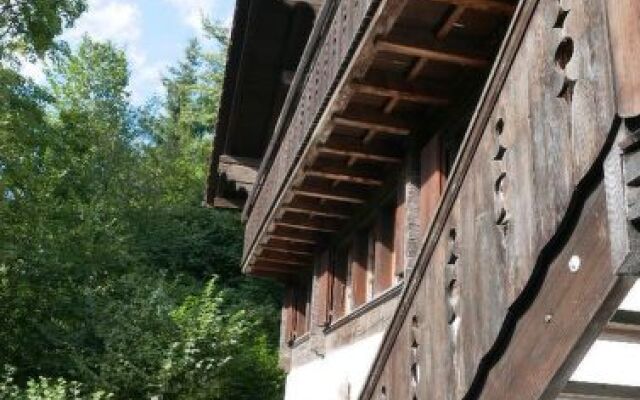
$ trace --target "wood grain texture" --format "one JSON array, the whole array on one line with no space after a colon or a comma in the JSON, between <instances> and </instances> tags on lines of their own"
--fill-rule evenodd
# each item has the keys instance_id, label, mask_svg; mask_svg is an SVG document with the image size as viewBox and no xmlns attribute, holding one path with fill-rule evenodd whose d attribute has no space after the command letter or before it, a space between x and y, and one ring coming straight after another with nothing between
<instances>
[{"instance_id":1,"label":"wood grain texture","mask_svg":"<svg viewBox=\"0 0 640 400\"><path fill-rule=\"evenodd\" d=\"M586 257L597 261L598 266L588 263L600 279L571 275L564 284L567 258L558 257L550 269L561 275L544 281L552 291L538 294L547 313L575 313L576 327L560 340L540 318L532 316L528 330L514 331L513 341L522 334L529 353L509 346L497 364L482 362L503 339L503 324L509 320L514 303L531 283L543 250L552 243L564 220L578 217L568 212L577 189L593 169L608 141L615 119L615 104L606 19L605 0L584 1L524 0L521 5L470 127L438 208L422 242L422 250L361 397L372 400L385 388L406 384L408 376L396 371L397 357L406 357L401 337L411 322L411 309L424 309L423 340L425 398L446 399L475 398L480 393L488 399L538 399L569 368L565 362L585 346L584 330L591 325L598 311L604 315L612 309L599 309L611 293L624 291L612 269L606 208L601 189L585 210L583 225L596 228L592 234L578 229L572 235L568 252L583 251ZM564 308L554 302L555 296L566 292L577 297ZM447 251L451 246L452 228L455 232L456 252ZM588 301L582 286L598 294ZM527 363L526 356L536 358L537 363ZM536 346L536 342L546 342L547 346Z\"/></svg>"},{"instance_id":2,"label":"wood grain texture","mask_svg":"<svg viewBox=\"0 0 640 400\"><path fill-rule=\"evenodd\" d=\"M631 117L640 115L640 70L640 58L638 54L640 47L640 10L640 3L635 0L607 0L608 18L614 72L616 87L617 107L619 115L623 117Z\"/></svg>"}]
</instances>

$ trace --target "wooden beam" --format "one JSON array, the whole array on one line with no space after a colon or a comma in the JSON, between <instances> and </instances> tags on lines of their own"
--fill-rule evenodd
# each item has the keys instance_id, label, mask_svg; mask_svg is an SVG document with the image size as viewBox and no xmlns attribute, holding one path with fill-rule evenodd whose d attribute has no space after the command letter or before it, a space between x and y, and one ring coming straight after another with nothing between
<instances>
[{"instance_id":1,"label":"wooden beam","mask_svg":"<svg viewBox=\"0 0 640 400\"><path fill-rule=\"evenodd\" d=\"M605 384L584 382L569 382L557 400L611 400L640 399L640 387L616 385Z\"/></svg>"},{"instance_id":2,"label":"wooden beam","mask_svg":"<svg viewBox=\"0 0 640 400\"><path fill-rule=\"evenodd\" d=\"M307 182L297 188L292 189L293 193L298 195L322 199L326 199L353 204L361 204L365 203L368 193L359 188L349 187L332 187L330 184L328 185Z\"/></svg>"},{"instance_id":3,"label":"wooden beam","mask_svg":"<svg viewBox=\"0 0 640 400\"><path fill-rule=\"evenodd\" d=\"M334 137L318 148L320 153L338 155L357 158L357 159L378 162L399 164L403 161L397 150L388 146L382 146L366 145L350 138L338 138Z\"/></svg>"},{"instance_id":4,"label":"wooden beam","mask_svg":"<svg viewBox=\"0 0 640 400\"><path fill-rule=\"evenodd\" d=\"M457 6L460 6L472 9L495 13L511 16L515 12L516 6L513 2L510 2L498 0L429 0L446 3Z\"/></svg>"},{"instance_id":5,"label":"wooden beam","mask_svg":"<svg viewBox=\"0 0 640 400\"><path fill-rule=\"evenodd\" d=\"M404 120L400 120L372 109L370 112L353 112L346 114L337 115L333 117L333 122L337 125L367 130L373 130L392 135L405 136L411 134L411 126Z\"/></svg>"},{"instance_id":6,"label":"wooden beam","mask_svg":"<svg viewBox=\"0 0 640 400\"><path fill-rule=\"evenodd\" d=\"M336 202L328 203L327 201L322 202L312 198L299 196L294 198L291 202L283 207L284 210L294 212L303 213L317 216L340 219L348 219L353 213L353 209L344 203Z\"/></svg>"},{"instance_id":7,"label":"wooden beam","mask_svg":"<svg viewBox=\"0 0 640 400\"><path fill-rule=\"evenodd\" d=\"M436 38L441 41L446 38L451 31L456 25L464 13L468 9L463 6L455 6L452 11L448 13L435 33Z\"/></svg>"},{"instance_id":8,"label":"wooden beam","mask_svg":"<svg viewBox=\"0 0 640 400\"><path fill-rule=\"evenodd\" d=\"M446 105L450 104L450 99L442 96L426 93L418 89L414 86L408 85L382 86L370 83L353 83L352 87L356 92L366 94L384 97L423 104L440 105Z\"/></svg>"},{"instance_id":9,"label":"wooden beam","mask_svg":"<svg viewBox=\"0 0 640 400\"><path fill-rule=\"evenodd\" d=\"M308 266L308 263L299 261L295 259L288 257L276 257L256 256L256 262L265 262L282 265L304 266Z\"/></svg>"},{"instance_id":10,"label":"wooden beam","mask_svg":"<svg viewBox=\"0 0 640 400\"><path fill-rule=\"evenodd\" d=\"M288 246L265 245L261 247L264 250L276 251L299 255L307 256L311 256L314 254L312 251L308 251L303 249L299 249L297 246L293 246L289 243L283 241L283 243L287 243L290 245Z\"/></svg>"},{"instance_id":11,"label":"wooden beam","mask_svg":"<svg viewBox=\"0 0 640 400\"><path fill-rule=\"evenodd\" d=\"M373 186L381 186L384 182L380 174L371 173L369 170L359 169L345 165L341 167L334 165L314 165L312 168L306 171L306 175L322 178L359 184Z\"/></svg>"},{"instance_id":12,"label":"wooden beam","mask_svg":"<svg viewBox=\"0 0 640 400\"><path fill-rule=\"evenodd\" d=\"M303 255L297 254L283 250L277 249L269 249L262 247L260 252L256 254L258 259L270 260L274 261L279 262L279 260L285 260L287 262L296 263L292 265L313 265L313 257L308 255Z\"/></svg>"},{"instance_id":13,"label":"wooden beam","mask_svg":"<svg viewBox=\"0 0 640 400\"><path fill-rule=\"evenodd\" d=\"M298 267L293 267L289 265L277 262L266 260L256 259L253 264L252 272L254 270L260 270L260 271L277 273L292 274L298 273Z\"/></svg>"},{"instance_id":14,"label":"wooden beam","mask_svg":"<svg viewBox=\"0 0 640 400\"><path fill-rule=\"evenodd\" d=\"M601 334L600 339L615 341L634 343L640 343L640 312L636 311L622 310L618 310L603 330Z\"/></svg>"},{"instance_id":15,"label":"wooden beam","mask_svg":"<svg viewBox=\"0 0 640 400\"><path fill-rule=\"evenodd\" d=\"M317 233L308 231L302 231L297 229L293 229L288 227L277 226L269 235L269 238L273 240L278 240L297 243L313 244L317 244L320 239L321 239Z\"/></svg>"},{"instance_id":16,"label":"wooden beam","mask_svg":"<svg viewBox=\"0 0 640 400\"><path fill-rule=\"evenodd\" d=\"M288 212L280 220L276 222L276 226L288 227L297 229L330 233L338 231L341 227L341 226L336 220L323 217L313 217L308 215Z\"/></svg>"},{"instance_id":17,"label":"wooden beam","mask_svg":"<svg viewBox=\"0 0 640 400\"><path fill-rule=\"evenodd\" d=\"M485 56L473 54L469 51L456 50L450 49L433 39L432 40L420 41L416 40L415 35L398 35L395 37L391 37L380 40L376 43L377 50L400 54L420 58L478 68L487 68L490 64L490 60Z\"/></svg>"}]
</instances>

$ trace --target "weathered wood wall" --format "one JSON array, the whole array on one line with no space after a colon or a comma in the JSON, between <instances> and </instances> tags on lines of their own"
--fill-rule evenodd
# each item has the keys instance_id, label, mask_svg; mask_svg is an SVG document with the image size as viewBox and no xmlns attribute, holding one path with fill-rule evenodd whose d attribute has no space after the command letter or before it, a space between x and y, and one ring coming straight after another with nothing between
<instances>
[{"instance_id":1,"label":"weathered wood wall","mask_svg":"<svg viewBox=\"0 0 640 400\"><path fill-rule=\"evenodd\" d=\"M536 399L554 395L552 386L570 353L578 350L579 344L593 339L594 323L597 314L609 314L628 285L617 276L608 235L607 205L602 184L602 162L618 128L605 0L523 0L467 136L437 214L423 241L422 251L361 398L366 399L457 399L461 398L514 399ZM579 257L580 267L574 271L567 266L572 256ZM537 295L546 300L536 303Z\"/></svg>"}]
</instances>

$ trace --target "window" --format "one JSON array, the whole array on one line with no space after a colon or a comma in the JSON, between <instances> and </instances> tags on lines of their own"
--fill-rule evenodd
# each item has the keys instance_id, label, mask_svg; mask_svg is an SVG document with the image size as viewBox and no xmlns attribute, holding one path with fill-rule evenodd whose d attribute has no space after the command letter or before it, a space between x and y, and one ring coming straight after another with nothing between
<instances>
[{"instance_id":1,"label":"window","mask_svg":"<svg viewBox=\"0 0 640 400\"><path fill-rule=\"evenodd\" d=\"M304 281L297 284L292 284L287 287L287 291L283 308L283 318L285 322L286 336L290 345L297 339L309 331L309 323L310 289L310 285Z\"/></svg>"}]
</instances>

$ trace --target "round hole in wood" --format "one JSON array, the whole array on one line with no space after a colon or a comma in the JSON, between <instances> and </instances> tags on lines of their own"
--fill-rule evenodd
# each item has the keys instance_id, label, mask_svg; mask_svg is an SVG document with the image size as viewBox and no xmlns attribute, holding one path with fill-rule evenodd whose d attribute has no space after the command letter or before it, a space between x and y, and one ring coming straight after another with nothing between
<instances>
[{"instance_id":1,"label":"round hole in wood","mask_svg":"<svg viewBox=\"0 0 640 400\"><path fill-rule=\"evenodd\" d=\"M555 60L558 67L564 70L571 59L573 55L574 49L574 45L573 40L569 37L562 39L556 50L555 56Z\"/></svg>"}]
</instances>

